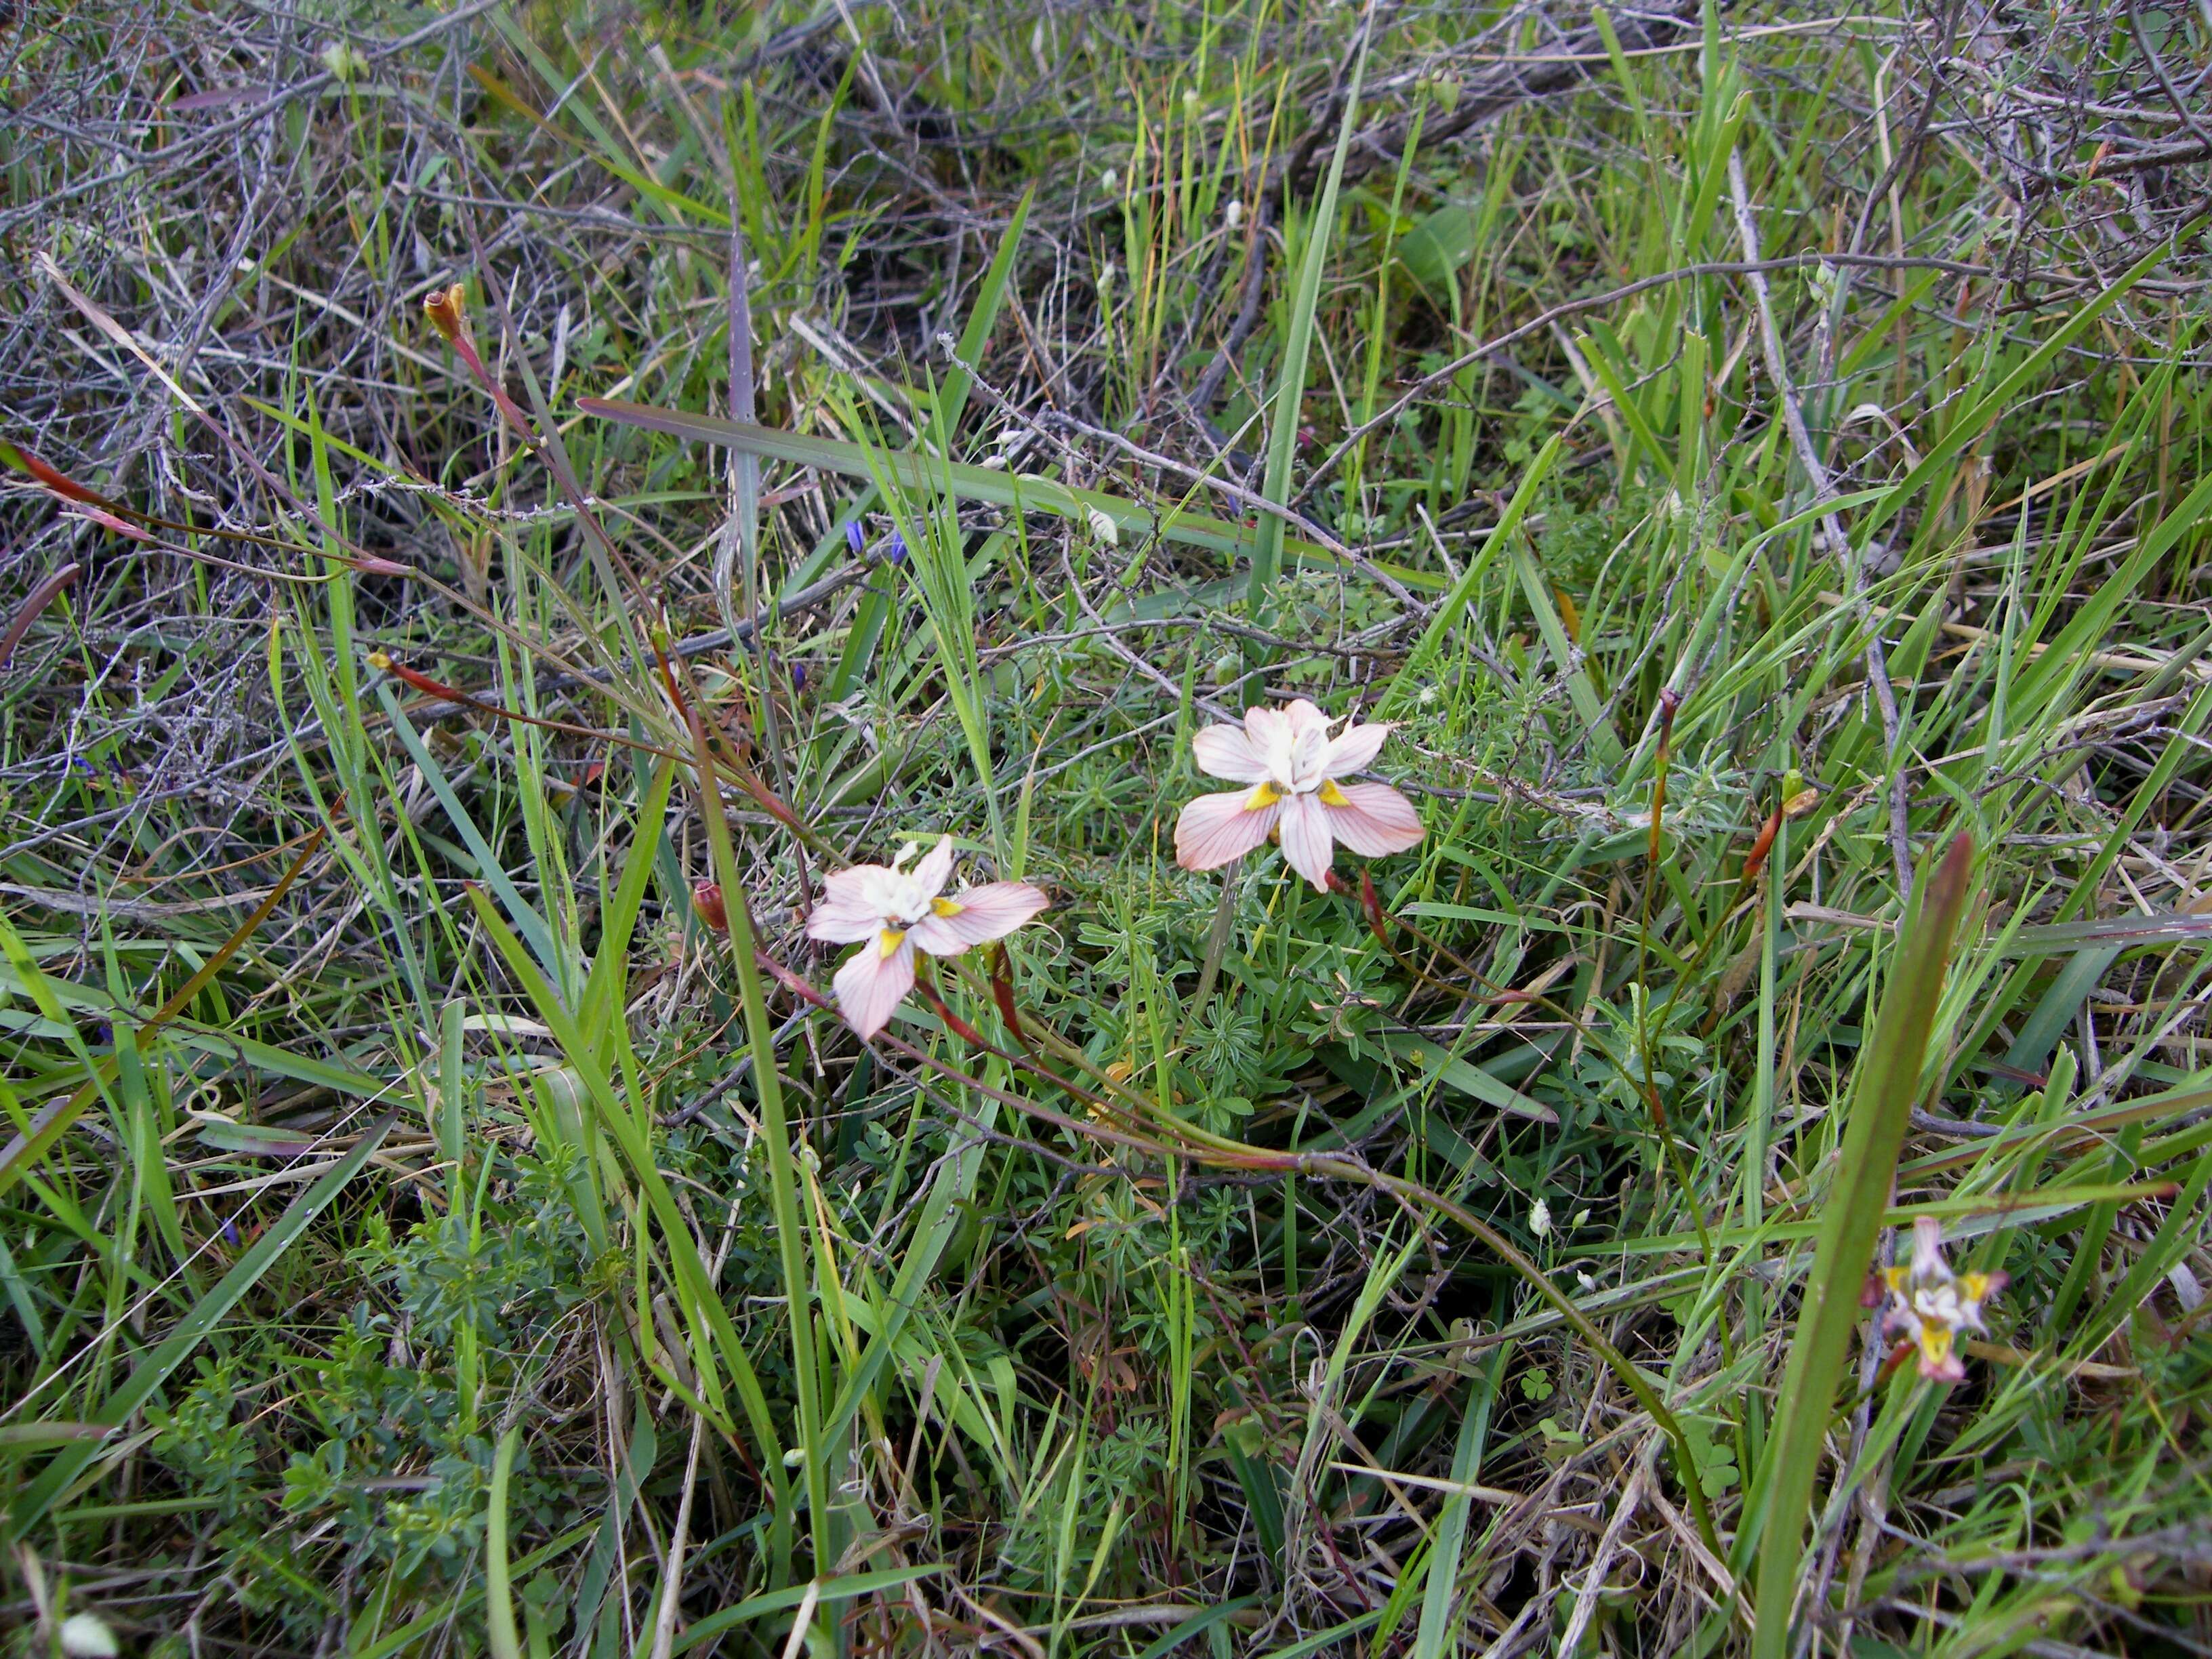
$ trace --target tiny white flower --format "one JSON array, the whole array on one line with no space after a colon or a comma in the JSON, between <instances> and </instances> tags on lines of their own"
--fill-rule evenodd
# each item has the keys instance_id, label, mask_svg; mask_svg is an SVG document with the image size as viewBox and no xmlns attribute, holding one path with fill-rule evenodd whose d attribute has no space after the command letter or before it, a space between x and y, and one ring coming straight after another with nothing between
<instances>
[{"instance_id":1,"label":"tiny white flower","mask_svg":"<svg viewBox=\"0 0 2212 1659\"><path fill-rule=\"evenodd\" d=\"M1241 198L1231 198L1224 209L1223 218L1225 228L1232 232L1238 228L1243 220L1244 210Z\"/></svg>"},{"instance_id":2,"label":"tiny white flower","mask_svg":"<svg viewBox=\"0 0 2212 1659\"><path fill-rule=\"evenodd\" d=\"M1552 1229L1552 1217L1547 1202L1540 1197L1535 1202L1530 1213L1529 1224L1531 1232L1539 1238L1548 1237Z\"/></svg>"},{"instance_id":3,"label":"tiny white flower","mask_svg":"<svg viewBox=\"0 0 2212 1659\"><path fill-rule=\"evenodd\" d=\"M72 1614L62 1622L58 1633L61 1648L69 1659L117 1659L119 1650L118 1641L109 1626L100 1618L88 1612Z\"/></svg>"},{"instance_id":4,"label":"tiny white flower","mask_svg":"<svg viewBox=\"0 0 2212 1659\"><path fill-rule=\"evenodd\" d=\"M1578 1230L1586 1224L1591 1213L1589 1206L1583 1206L1576 1212L1571 1222L1571 1229Z\"/></svg>"},{"instance_id":5,"label":"tiny white flower","mask_svg":"<svg viewBox=\"0 0 2212 1659\"><path fill-rule=\"evenodd\" d=\"M1594 1292L1597 1288L1597 1282L1588 1272L1577 1270L1576 1276L1579 1285L1586 1292Z\"/></svg>"},{"instance_id":6,"label":"tiny white flower","mask_svg":"<svg viewBox=\"0 0 2212 1659\"><path fill-rule=\"evenodd\" d=\"M1422 707L1432 706L1439 698L1439 689L1432 684L1422 688L1418 696L1417 701Z\"/></svg>"},{"instance_id":7,"label":"tiny white flower","mask_svg":"<svg viewBox=\"0 0 2212 1659\"><path fill-rule=\"evenodd\" d=\"M1104 191L1109 194L1117 192L1119 189L1119 179L1116 172L1110 167L1102 173L1101 184Z\"/></svg>"},{"instance_id":8,"label":"tiny white flower","mask_svg":"<svg viewBox=\"0 0 2212 1659\"><path fill-rule=\"evenodd\" d=\"M1086 508L1087 519L1093 533L1109 546L1119 546L1119 528L1115 520L1101 509L1093 507Z\"/></svg>"},{"instance_id":9,"label":"tiny white flower","mask_svg":"<svg viewBox=\"0 0 2212 1659\"><path fill-rule=\"evenodd\" d=\"M1102 266L1097 279L1097 285L1102 296L1110 294L1118 279L1118 270L1115 263L1109 260Z\"/></svg>"}]
</instances>

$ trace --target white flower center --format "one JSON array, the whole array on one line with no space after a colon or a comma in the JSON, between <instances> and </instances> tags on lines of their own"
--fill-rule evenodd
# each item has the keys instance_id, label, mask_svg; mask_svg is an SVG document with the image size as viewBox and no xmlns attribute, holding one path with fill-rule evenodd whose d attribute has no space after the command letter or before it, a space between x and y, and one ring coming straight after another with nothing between
<instances>
[{"instance_id":1,"label":"white flower center","mask_svg":"<svg viewBox=\"0 0 2212 1659\"><path fill-rule=\"evenodd\" d=\"M1915 1311L1923 1321L1949 1328L1960 1323L1961 1311L1955 1289L1947 1284L1918 1289L1913 1297Z\"/></svg>"},{"instance_id":2,"label":"white flower center","mask_svg":"<svg viewBox=\"0 0 2212 1659\"><path fill-rule=\"evenodd\" d=\"M872 910L888 926L903 929L929 914L933 895L914 874L896 868L864 873L861 883L862 896Z\"/></svg>"},{"instance_id":3,"label":"white flower center","mask_svg":"<svg viewBox=\"0 0 2212 1659\"><path fill-rule=\"evenodd\" d=\"M1328 742L1326 724L1298 729L1286 720L1270 731L1261 747L1261 757L1269 773L1270 781L1282 793L1294 795L1315 793L1327 781L1323 769Z\"/></svg>"}]
</instances>

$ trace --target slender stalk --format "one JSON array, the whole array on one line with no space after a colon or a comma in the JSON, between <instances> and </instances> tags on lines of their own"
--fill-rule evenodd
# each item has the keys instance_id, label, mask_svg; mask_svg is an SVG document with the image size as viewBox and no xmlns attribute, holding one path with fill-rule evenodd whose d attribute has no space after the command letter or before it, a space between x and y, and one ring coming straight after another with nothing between
<instances>
[{"instance_id":1,"label":"slender stalk","mask_svg":"<svg viewBox=\"0 0 2212 1659\"><path fill-rule=\"evenodd\" d=\"M728 915L730 946L753 1064L754 1089L768 1155L770 1190L789 1320L798 1417L799 1460L816 1550L816 1574L831 1571L828 1473L820 1447L821 1414L816 1370L817 1344L793 1155L775 1051L775 1026L769 1018L757 965L757 939L719 792L719 775L696 708L686 702L683 709L694 747L701 809L716 878L722 887Z\"/></svg>"}]
</instances>

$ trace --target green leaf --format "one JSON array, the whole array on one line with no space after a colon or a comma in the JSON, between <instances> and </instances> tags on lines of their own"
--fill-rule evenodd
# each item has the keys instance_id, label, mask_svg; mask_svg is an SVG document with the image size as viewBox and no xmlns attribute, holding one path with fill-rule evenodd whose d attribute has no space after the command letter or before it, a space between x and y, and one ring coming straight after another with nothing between
<instances>
[{"instance_id":1,"label":"green leaf","mask_svg":"<svg viewBox=\"0 0 2212 1659\"><path fill-rule=\"evenodd\" d=\"M1972 862L1972 839L1962 832L1917 884L1915 911L1898 946L1874 1035L1854 1076L1834 1190L1830 1194L1781 1390L1773 1434L1760 1475L1760 1499L1744 1542L1755 1541L1759 1549L1753 1642L1754 1659L1781 1659L1786 1652L1792 1598L1802 1582L1800 1553L1812 1491L1851 1335L1862 1318L1860 1299L1923 1066L1951 942L1967 899Z\"/></svg>"},{"instance_id":2,"label":"green leaf","mask_svg":"<svg viewBox=\"0 0 2212 1659\"><path fill-rule=\"evenodd\" d=\"M1396 244L1399 258L1416 281L1432 289L1443 289L1475 252L1475 216L1467 207L1451 204L1424 216Z\"/></svg>"},{"instance_id":3,"label":"green leaf","mask_svg":"<svg viewBox=\"0 0 2212 1659\"><path fill-rule=\"evenodd\" d=\"M1088 524L1093 512L1103 514L1133 538L1149 535L1234 556L1255 549L1259 531L1178 507L1161 514L1119 496L1030 475L1018 475L905 452L872 452L862 445L619 400L581 397L577 406L584 413L684 439L736 447L769 458L873 482L881 475L921 495L945 489L957 496L1021 511L1038 511ZM1437 591L1443 581L1431 573L1370 562L1409 588ZM1279 544L1304 561L1348 569L1338 557L1317 544L1291 538Z\"/></svg>"}]
</instances>

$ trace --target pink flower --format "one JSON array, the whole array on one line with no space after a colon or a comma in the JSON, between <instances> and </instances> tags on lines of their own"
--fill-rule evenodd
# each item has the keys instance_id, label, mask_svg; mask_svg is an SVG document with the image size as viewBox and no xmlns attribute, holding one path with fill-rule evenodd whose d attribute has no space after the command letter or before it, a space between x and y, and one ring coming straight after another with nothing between
<instances>
[{"instance_id":1,"label":"pink flower","mask_svg":"<svg viewBox=\"0 0 2212 1659\"><path fill-rule=\"evenodd\" d=\"M954 855L953 840L947 835L910 870L904 867L918 849L910 842L889 866L860 865L826 876L824 898L807 920L807 936L819 941L863 945L835 975L834 987L842 1013L864 1042L878 1035L915 983L916 950L938 957L956 956L970 946L1002 938L1034 918L1049 904L1042 890L1023 882L1000 882L941 896L951 874Z\"/></svg>"},{"instance_id":2,"label":"pink flower","mask_svg":"<svg viewBox=\"0 0 2212 1659\"><path fill-rule=\"evenodd\" d=\"M1913 1251L1909 1267L1881 1269L1880 1280L1889 1294L1890 1306L1882 1323L1885 1335L1910 1337L1917 1346L1919 1370L1923 1378L1947 1382L1960 1382L1965 1375L1963 1362L1955 1349L1956 1334L1961 1330L1986 1332L1981 1311L1984 1300L2001 1291L2009 1281L2004 1273L1954 1274L1943 1253L1940 1223L1932 1217L1916 1218Z\"/></svg>"},{"instance_id":3,"label":"pink flower","mask_svg":"<svg viewBox=\"0 0 2212 1659\"><path fill-rule=\"evenodd\" d=\"M1342 784L1340 779L1370 764L1391 728L1387 723L1350 725L1333 739L1328 734L1332 721L1311 702L1300 698L1279 708L1256 706L1246 712L1243 727L1213 724L1195 734L1194 755L1202 772L1250 787L1198 797L1182 809L1175 831L1178 864L1188 870L1218 868L1278 834L1286 863L1319 890L1327 890L1334 842L1364 856L1378 856L1409 848L1423 839L1425 829L1413 804L1390 786L1376 782Z\"/></svg>"}]
</instances>

